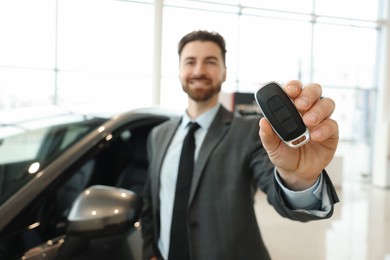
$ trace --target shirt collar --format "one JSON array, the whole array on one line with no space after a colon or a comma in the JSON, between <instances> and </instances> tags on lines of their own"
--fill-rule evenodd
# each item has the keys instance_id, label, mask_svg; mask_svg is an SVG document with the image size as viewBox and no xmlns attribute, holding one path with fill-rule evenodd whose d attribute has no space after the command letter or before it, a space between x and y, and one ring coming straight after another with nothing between
<instances>
[{"instance_id":1,"label":"shirt collar","mask_svg":"<svg viewBox=\"0 0 390 260\"><path fill-rule=\"evenodd\" d=\"M183 129L187 127L188 123L192 121L197 122L203 129L208 130L212 122L220 107L220 106L219 102L217 105L205 112L193 120L188 116L187 112L185 112L182 118L181 124L180 127L183 128Z\"/></svg>"}]
</instances>

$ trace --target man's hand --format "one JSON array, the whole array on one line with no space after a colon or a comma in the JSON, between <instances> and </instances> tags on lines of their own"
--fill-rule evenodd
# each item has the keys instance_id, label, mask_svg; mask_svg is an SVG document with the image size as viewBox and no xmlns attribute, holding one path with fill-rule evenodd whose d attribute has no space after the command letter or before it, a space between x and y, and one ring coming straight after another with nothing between
<instances>
[{"instance_id":1,"label":"man's hand","mask_svg":"<svg viewBox=\"0 0 390 260\"><path fill-rule=\"evenodd\" d=\"M313 185L322 171L331 161L335 153L339 139L338 126L337 122L330 118L335 108L335 104L333 100L329 98L321 98L322 90L320 85L312 83L302 88L302 82L296 81L289 81L283 88L293 101L296 107L301 114L304 122L308 128L310 133L310 141L306 144L296 149L292 149L282 142L273 130L267 120L263 117L259 123L260 128L259 135L262 141L264 147L283 181L285 186L293 190L303 190Z\"/></svg>"}]
</instances>

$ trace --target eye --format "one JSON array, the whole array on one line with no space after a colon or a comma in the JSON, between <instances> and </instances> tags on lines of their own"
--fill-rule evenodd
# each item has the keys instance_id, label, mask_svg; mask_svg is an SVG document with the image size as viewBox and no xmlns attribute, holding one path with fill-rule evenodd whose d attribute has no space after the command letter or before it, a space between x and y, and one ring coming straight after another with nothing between
<instances>
[{"instance_id":1,"label":"eye","mask_svg":"<svg viewBox=\"0 0 390 260\"><path fill-rule=\"evenodd\" d=\"M184 63L184 65L194 65L195 63L195 61L193 60L186 60Z\"/></svg>"},{"instance_id":2,"label":"eye","mask_svg":"<svg viewBox=\"0 0 390 260\"><path fill-rule=\"evenodd\" d=\"M218 63L219 62L215 59L207 59L206 62L206 64L211 65L217 65Z\"/></svg>"}]
</instances>

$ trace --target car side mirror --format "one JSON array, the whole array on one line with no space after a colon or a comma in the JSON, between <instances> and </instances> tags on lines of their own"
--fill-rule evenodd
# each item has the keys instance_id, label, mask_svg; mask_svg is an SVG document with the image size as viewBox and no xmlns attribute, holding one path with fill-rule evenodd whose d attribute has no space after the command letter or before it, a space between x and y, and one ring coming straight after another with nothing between
<instances>
[{"instance_id":1,"label":"car side mirror","mask_svg":"<svg viewBox=\"0 0 390 260\"><path fill-rule=\"evenodd\" d=\"M67 231L68 235L75 235L85 237L95 237L105 235L114 235L122 233L134 224L138 220L140 208L140 202L138 196L133 192L129 190L114 187L99 185L89 187L78 196L73 205L68 216L68 226Z\"/></svg>"},{"instance_id":2,"label":"car side mirror","mask_svg":"<svg viewBox=\"0 0 390 260\"><path fill-rule=\"evenodd\" d=\"M132 259L132 252L129 252L125 246L121 252L120 242L126 242L126 236L134 230L132 228L139 217L141 206L139 197L133 191L107 186L97 185L89 187L78 196L73 205L68 216L68 223L67 234L50 240L48 242L33 248L24 254L23 259L60 259L64 260L97 259L107 259L107 255L113 256L116 252L121 256L120 259Z\"/></svg>"},{"instance_id":3,"label":"car side mirror","mask_svg":"<svg viewBox=\"0 0 390 260\"><path fill-rule=\"evenodd\" d=\"M75 256L87 250L96 252L103 248L108 248L113 247L129 233L134 225L138 220L140 215L141 203L139 198L136 193L129 190L113 187L100 185L96 185L88 188L79 195L73 204L68 217L68 224L65 241L59 251L59 255L64 259L71 259ZM92 246L98 248L95 250L91 250Z\"/></svg>"}]
</instances>

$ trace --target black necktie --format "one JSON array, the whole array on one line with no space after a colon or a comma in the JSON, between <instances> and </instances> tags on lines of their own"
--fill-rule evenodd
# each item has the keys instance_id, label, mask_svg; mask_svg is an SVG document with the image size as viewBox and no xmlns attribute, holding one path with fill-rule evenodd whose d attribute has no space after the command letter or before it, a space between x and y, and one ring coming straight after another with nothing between
<instances>
[{"instance_id":1,"label":"black necktie","mask_svg":"<svg viewBox=\"0 0 390 260\"><path fill-rule=\"evenodd\" d=\"M194 166L194 160L195 142L194 133L200 126L196 123L190 123L188 133L184 139L180 159L176 189L172 220L170 239L169 260L184 260L189 259L189 244L187 232L187 208L191 184L192 175Z\"/></svg>"}]
</instances>

